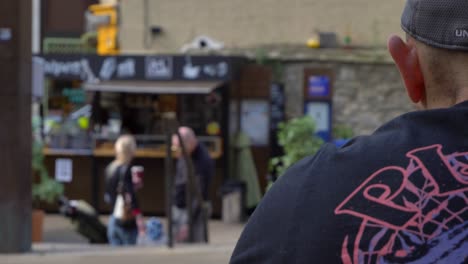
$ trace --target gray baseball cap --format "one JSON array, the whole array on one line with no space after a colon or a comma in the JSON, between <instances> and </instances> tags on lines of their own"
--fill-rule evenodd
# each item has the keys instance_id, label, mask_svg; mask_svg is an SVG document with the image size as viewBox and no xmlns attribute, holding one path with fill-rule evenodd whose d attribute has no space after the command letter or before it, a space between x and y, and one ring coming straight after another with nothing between
<instances>
[{"instance_id":1,"label":"gray baseball cap","mask_svg":"<svg viewBox=\"0 0 468 264\"><path fill-rule=\"evenodd\" d=\"M464 50L468 51L468 0L407 0L406 5L401 20L403 30L411 36L419 41L431 46L441 48L455 50Z\"/></svg>"}]
</instances>

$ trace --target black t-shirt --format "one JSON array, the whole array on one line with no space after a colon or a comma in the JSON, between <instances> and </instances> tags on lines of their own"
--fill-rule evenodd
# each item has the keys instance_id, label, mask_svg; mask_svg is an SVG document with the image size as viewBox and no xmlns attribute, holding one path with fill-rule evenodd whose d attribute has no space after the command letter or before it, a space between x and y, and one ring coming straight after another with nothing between
<instances>
[{"instance_id":1,"label":"black t-shirt","mask_svg":"<svg viewBox=\"0 0 468 264\"><path fill-rule=\"evenodd\" d=\"M106 168L105 193L105 201L110 204L114 208L117 196L117 188L122 176L123 176L123 192L130 194L131 199L132 209L139 209L139 206L135 190L133 185L131 171L131 165L119 165L114 161Z\"/></svg>"},{"instance_id":2,"label":"black t-shirt","mask_svg":"<svg viewBox=\"0 0 468 264\"><path fill-rule=\"evenodd\" d=\"M386 124L369 136L358 137L339 149L331 145L326 145L313 157L306 158L288 170L267 193L247 224L231 258L231 263L342 263L347 264L402 263L468 263L468 101L451 108L413 112L401 116Z\"/></svg>"}]
</instances>

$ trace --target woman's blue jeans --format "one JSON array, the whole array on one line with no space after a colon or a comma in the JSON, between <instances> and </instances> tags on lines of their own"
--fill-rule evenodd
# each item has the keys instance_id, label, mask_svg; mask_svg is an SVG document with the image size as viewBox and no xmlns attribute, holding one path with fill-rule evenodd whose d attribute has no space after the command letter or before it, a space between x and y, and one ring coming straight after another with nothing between
<instances>
[{"instance_id":1,"label":"woman's blue jeans","mask_svg":"<svg viewBox=\"0 0 468 264\"><path fill-rule=\"evenodd\" d=\"M131 245L135 245L137 241L138 232L138 228L125 228L119 225L116 220L113 216L110 216L108 225L107 230L107 234L110 246L111 245L116 246Z\"/></svg>"}]
</instances>

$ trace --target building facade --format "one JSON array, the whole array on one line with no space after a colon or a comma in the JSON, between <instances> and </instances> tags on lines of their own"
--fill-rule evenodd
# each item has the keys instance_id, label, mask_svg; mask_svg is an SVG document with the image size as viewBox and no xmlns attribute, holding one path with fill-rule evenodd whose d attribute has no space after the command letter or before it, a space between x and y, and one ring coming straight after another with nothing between
<instances>
[{"instance_id":1,"label":"building facade","mask_svg":"<svg viewBox=\"0 0 468 264\"><path fill-rule=\"evenodd\" d=\"M124 52L152 52L163 53L180 51L183 45L202 35L208 36L221 42L228 48L236 48L253 47L271 44L304 44L316 31L337 33L340 43L348 35L351 39L351 44L361 46L384 46L389 34L401 32L399 19L405 0L386 1L382 0L296 0L292 1L276 0L238 0L232 1L220 0L133 0L131 1L121 1L121 18L120 39L121 47ZM156 27L163 31L159 34L152 34L151 29Z\"/></svg>"},{"instance_id":2,"label":"building facade","mask_svg":"<svg viewBox=\"0 0 468 264\"><path fill-rule=\"evenodd\" d=\"M184 0L175 1L167 0L136 0L120 2L120 46L123 53L181 53L184 46L200 36L207 36L222 43L224 47L221 53L241 55L258 61L258 53L262 52L265 59L281 61L283 72L280 82L284 83L286 96L286 117L291 118L304 114L304 69L330 70L333 74L332 124L342 124L352 127L356 134L368 134L380 125L403 113L415 109L406 98L404 89L397 70L385 50L386 40L390 34L402 34L400 27L400 16L405 0L389 1L355 0L351 1L335 0L322 1L314 0L297 0L293 1L273 0L249 1L245 0L229 1L201 0L196 1ZM331 32L336 34L338 45L344 46L345 38L349 36L351 49L308 49L306 45L307 39L313 37L315 32Z\"/></svg>"}]
</instances>

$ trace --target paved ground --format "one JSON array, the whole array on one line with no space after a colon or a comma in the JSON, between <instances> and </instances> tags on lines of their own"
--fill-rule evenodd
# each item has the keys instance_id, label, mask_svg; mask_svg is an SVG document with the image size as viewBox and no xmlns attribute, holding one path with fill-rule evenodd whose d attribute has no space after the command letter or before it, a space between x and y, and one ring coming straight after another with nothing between
<instances>
[{"instance_id":1,"label":"paved ground","mask_svg":"<svg viewBox=\"0 0 468 264\"><path fill-rule=\"evenodd\" d=\"M73 227L67 219L57 215L48 215L45 221L45 226L44 243L33 244L33 252L21 255L0 255L0 263L5 264L61 264L65 263L80 264L94 264L92 263L112 264L169 263L169 264L190 263L196 264L227 263L237 240L244 225L238 224L226 224L219 221L211 221L209 225L210 229L210 244L206 245L201 244L195 245L176 245L174 249L169 249L163 246L114 248L107 246L97 246L87 244L85 239L78 234L74 232Z\"/></svg>"}]
</instances>

